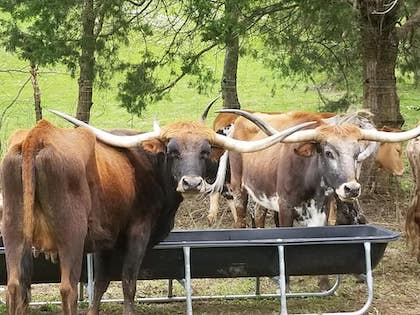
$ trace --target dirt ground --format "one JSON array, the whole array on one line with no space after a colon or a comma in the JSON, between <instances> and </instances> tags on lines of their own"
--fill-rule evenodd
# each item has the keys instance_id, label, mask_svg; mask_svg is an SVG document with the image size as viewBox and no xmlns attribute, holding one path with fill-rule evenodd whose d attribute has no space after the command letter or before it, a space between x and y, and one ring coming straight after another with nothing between
<instances>
[{"instance_id":1,"label":"dirt ground","mask_svg":"<svg viewBox=\"0 0 420 315\"><path fill-rule=\"evenodd\" d=\"M404 230L405 213L408 206L409 194L399 193L392 197L368 194L362 198L361 203L369 223L382 226L401 233L401 238L397 241L389 243L382 260L373 272L374 286L374 300L367 314L394 315L420 315L420 265L410 253L405 239ZM357 310L365 303L366 295L365 285L357 282L353 276L344 274L340 286L335 294L329 297L319 298L296 298L287 300L288 309L289 313L308 313L351 311ZM278 314L280 309L280 303L278 299L261 299L254 300L228 300L194 301L193 308L194 314L212 315L221 314ZM244 279L193 280L193 295L220 294L229 294L236 293L240 294L253 293L255 280L251 278ZM176 222L176 229L201 229L208 228L207 217L208 199L192 199L185 201L177 213ZM175 303L139 303L137 310L140 315L185 314L185 302ZM137 297L166 295L167 281L139 281ZM58 285L39 285L33 287L33 300L59 300ZM315 277L291 277L291 287L293 291L317 291L317 281ZM230 228L232 224L232 217L226 205L223 201L217 223L211 228ZM60 307L52 305L31 308L30 314L60 314ZM101 314L114 315L122 313L122 306L118 303L103 303ZM275 293L277 286L271 279L262 279L261 287L262 293ZM112 284L106 294L105 298L121 298L121 285L117 282ZM174 283L174 292L176 296L183 296L183 289L180 284ZM267 220L268 226L273 226L272 213ZM86 304L82 304L80 314L86 314ZM0 314L5 309L0 306ZM5 293L0 293L3 300Z\"/></svg>"}]
</instances>

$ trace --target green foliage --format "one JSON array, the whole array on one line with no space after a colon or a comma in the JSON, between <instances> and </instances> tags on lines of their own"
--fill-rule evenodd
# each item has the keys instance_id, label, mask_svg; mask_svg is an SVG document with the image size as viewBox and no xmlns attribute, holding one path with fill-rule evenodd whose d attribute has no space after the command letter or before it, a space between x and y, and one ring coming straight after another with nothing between
<instances>
[{"instance_id":1,"label":"green foliage","mask_svg":"<svg viewBox=\"0 0 420 315\"><path fill-rule=\"evenodd\" d=\"M127 73L125 82L119 84L119 91L118 96L121 101L123 106L127 109L129 113L133 113L140 116L141 113L148 103L157 101L161 99L164 93L162 92L158 94L153 92L157 89L157 83L152 74L158 63L152 60L148 61L146 56L143 62L130 67L130 71Z\"/></svg>"},{"instance_id":2,"label":"green foliage","mask_svg":"<svg viewBox=\"0 0 420 315\"><path fill-rule=\"evenodd\" d=\"M346 2L328 1L300 1L298 6L269 15L264 24L259 25L257 35L261 39L263 48L252 52L255 57L263 59L267 66L278 69L278 76L300 78L308 80L322 73L324 78L322 83L333 83L337 88L349 91L351 86L355 86L356 82L360 82L361 72L360 56L358 48L358 31L358 18L355 11Z\"/></svg>"},{"instance_id":3,"label":"green foliage","mask_svg":"<svg viewBox=\"0 0 420 315\"><path fill-rule=\"evenodd\" d=\"M81 24L83 0L54 0L50 1L38 0L23 1L5 0L0 3L0 9L3 13L0 17L0 26L1 42L6 50L17 54L20 58L40 66L62 64L66 65L71 74L75 76L77 71L84 37ZM133 7L123 0L111 0L109 1L95 1L94 13L96 21L94 33L95 66L94 73L99 87L109 87L108 82L119 66L118 55L121 44L128 44L128 34L127 30L130 24L134 20L131 14ZM138 30L142 29L144 23L137 23L134 28Z\"/></svg>"}]
</instances>

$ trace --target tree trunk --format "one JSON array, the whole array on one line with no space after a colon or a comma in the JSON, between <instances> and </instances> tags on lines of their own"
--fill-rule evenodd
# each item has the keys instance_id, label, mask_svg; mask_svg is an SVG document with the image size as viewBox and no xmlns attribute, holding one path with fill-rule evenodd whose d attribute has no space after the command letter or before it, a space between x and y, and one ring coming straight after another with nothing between
<instances>
[{"instance_id":1,"label":"tree trunk","mask_svg":"<svg viewBox=\"0 0 420 315\"><path fill-rule=\"evenodd\" d=\"M82 19L83 29L83 33L81 37L81 55L79 59L80 75L78 80L79 88L78 106L77 107L76 118L85 122L89 122L90 114L90 110L93 104L92 99L93 93L94 67L95 59L94 55L95 51L95 44L94 29L95 25L94 2L93 0L83 0L83 7Z\"/></svg>"},{"instance_id":2,"label":"tree trunk","mask_svg":"<svg viewBox=\"0 0 420 315\"><path fill-rule=\"evenodd\" d=\"M387 13L382 15L372 14L374 10L380 11L385 10L383 5L377 4L384 1L370 0L360 1L361 25L361 31L363 70L363 93L364 91L363 104L364 108L369 109L374 115L374 121L377 127L382 127L385 125L395 128L399 128L404 122L400 110L399 98L397 94L396 85L395 69L399 43L395 26L398 19L397 11L397 7Z\"/></svg>"},{"instance_id":3,"label":"tree trunk","mask_svg":"<svg viewBox=\"0 0 420 315\"><path fill-rule=\"evenodd\" d=\"M222 96L223 100L223 108L232 108L239 109L240 107L237 90L237 73L239 53L239 35L232 31L227 34L226 39L226 44L224 64L223 75L221 83ZM230 18L228 19L233 23L237 22L238 16L237 8L234 0L228 0L225 4L225 15Z\"/></svg>"},{"instance_id":4,"label":"tree trunk","mask_svg":"<svg viewBox=\"0 0 420 315\"><path fill-rule=\"evenodd\" d=\"M40 89L38 84L37 77L38 72L37 66L33 63L32 62L30 66L31 68L30 73L31 77L31 81L33 89L34 102L34 106L36 117L36 122L42 119L41 97Z\"/></svg>"},{"instance_id":5,"label":"tree trunk","mask_svg":"<svg viewBox=\"0 0 420 315\"><path fill-rule=\"evenodd\" d=\"M363 106L374 114L373 119L377 129L386 126L396 128L400 128L404 122L404 120L400 112L400 105L399 98L397 93L395 71L399 42L397 34L396 25L398 18L398 4L390 11L385 14L375 14L374 11L384 12L388 7L383 6L385 1L379 0L359 0L360 16L361 36L363 71ZM380 172L376 167L372 167L374 160L365 162L364 172L370 172L364 175L365 180L361 180L366 191L373 190L378 193L382 194L386 193L392 195L394 189L390 187L390 175L384 172Z\"/></svg>"}]
</instances>

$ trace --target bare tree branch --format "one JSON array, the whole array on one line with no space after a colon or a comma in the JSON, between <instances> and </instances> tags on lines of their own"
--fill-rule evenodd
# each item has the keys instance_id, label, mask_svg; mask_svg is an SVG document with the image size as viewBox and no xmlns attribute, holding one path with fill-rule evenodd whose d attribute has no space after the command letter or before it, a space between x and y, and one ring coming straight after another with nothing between
<instances>
[{"instance_id":1,"label":"bare tree branch","mask_svg":"<svg viewBox=\"0 0 420 315\"><path fill-rule=\"evenodd\" d=\"M5 107L2 111L0 115L0 130L3 125L3 121L7 111L15 104L22 92L25 86L30 82L31 78L31 76L28 77L28 78L20 88L17 94L10 104Z\"/></svg>"},{"instance_id":2,"label":"bare tree branch","mask_svg":"<svg viewBox=\"0 0 420 315\"><path fill-rule=\"evenodd\" d=\"M28 73L28 71L27 70L13 69L0 69L0 72L9 73L15 72L22 73Z\"/></svg>"},{"instance_id":3,"label":"bare tree branch","mask_svg":"<svg viewBox=\"0 0 420 315\"><path fill-rule=\"evenodd\" d=\"M176 83L180 81L188 72L186 71L182 71L182 73L171 82L164 87L158 89L153 92L158 93L162 93L170 89L176 85ZM191 58L191 60L188 65L189 66L193 65L199 58L201 56L205 53L213 48L219 44L217 43L213 43L213 44L203 49Z\"/></svg>"}]
</instances>

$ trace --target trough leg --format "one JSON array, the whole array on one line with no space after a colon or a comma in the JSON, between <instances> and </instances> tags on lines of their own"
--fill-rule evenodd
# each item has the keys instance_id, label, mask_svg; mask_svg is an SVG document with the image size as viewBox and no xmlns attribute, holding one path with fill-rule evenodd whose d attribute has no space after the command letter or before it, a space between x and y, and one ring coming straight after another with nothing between
<instances>
[{"instance_id":1,"label":"trough leg","mask_svg":"<svg viewBox=\"0 0 420 315\"><path fill-rule=\"evenodd\" d=\"M190 256L190 247L183 247L184 258L185 276L185 281L186 299L187 315L192 315L192 298L191 281L191 277Z\"/></svg>"},{"instance_id":2,"label":"trough leg","mask_svg":"<svg viewBox=\"0 0 420 315\"><path fill-rule=\"evenodd\" d=\"M287 315L286 292L286 282L285 269L284 250L284 246L280 245L278 246L279 262L279 283L281 297L280 295L281 304L280 313L282 315Z\"/></svg>"},{"instance_id":3,"label":"trough leg","mask_svg":"<svg viewBox=\"0 0 420 315\"><path fill-rule=\"evenodd\" d=\"M89 306L92 306L93 302L94 286L94 261L93 254L89 253L88 255L87 253L87 281L88 279L87 288ZM83 284L81 284L82 292L83 293ZM83 295L82 296L82 301L83 299Z\"/></svg>"}]
</instances>

